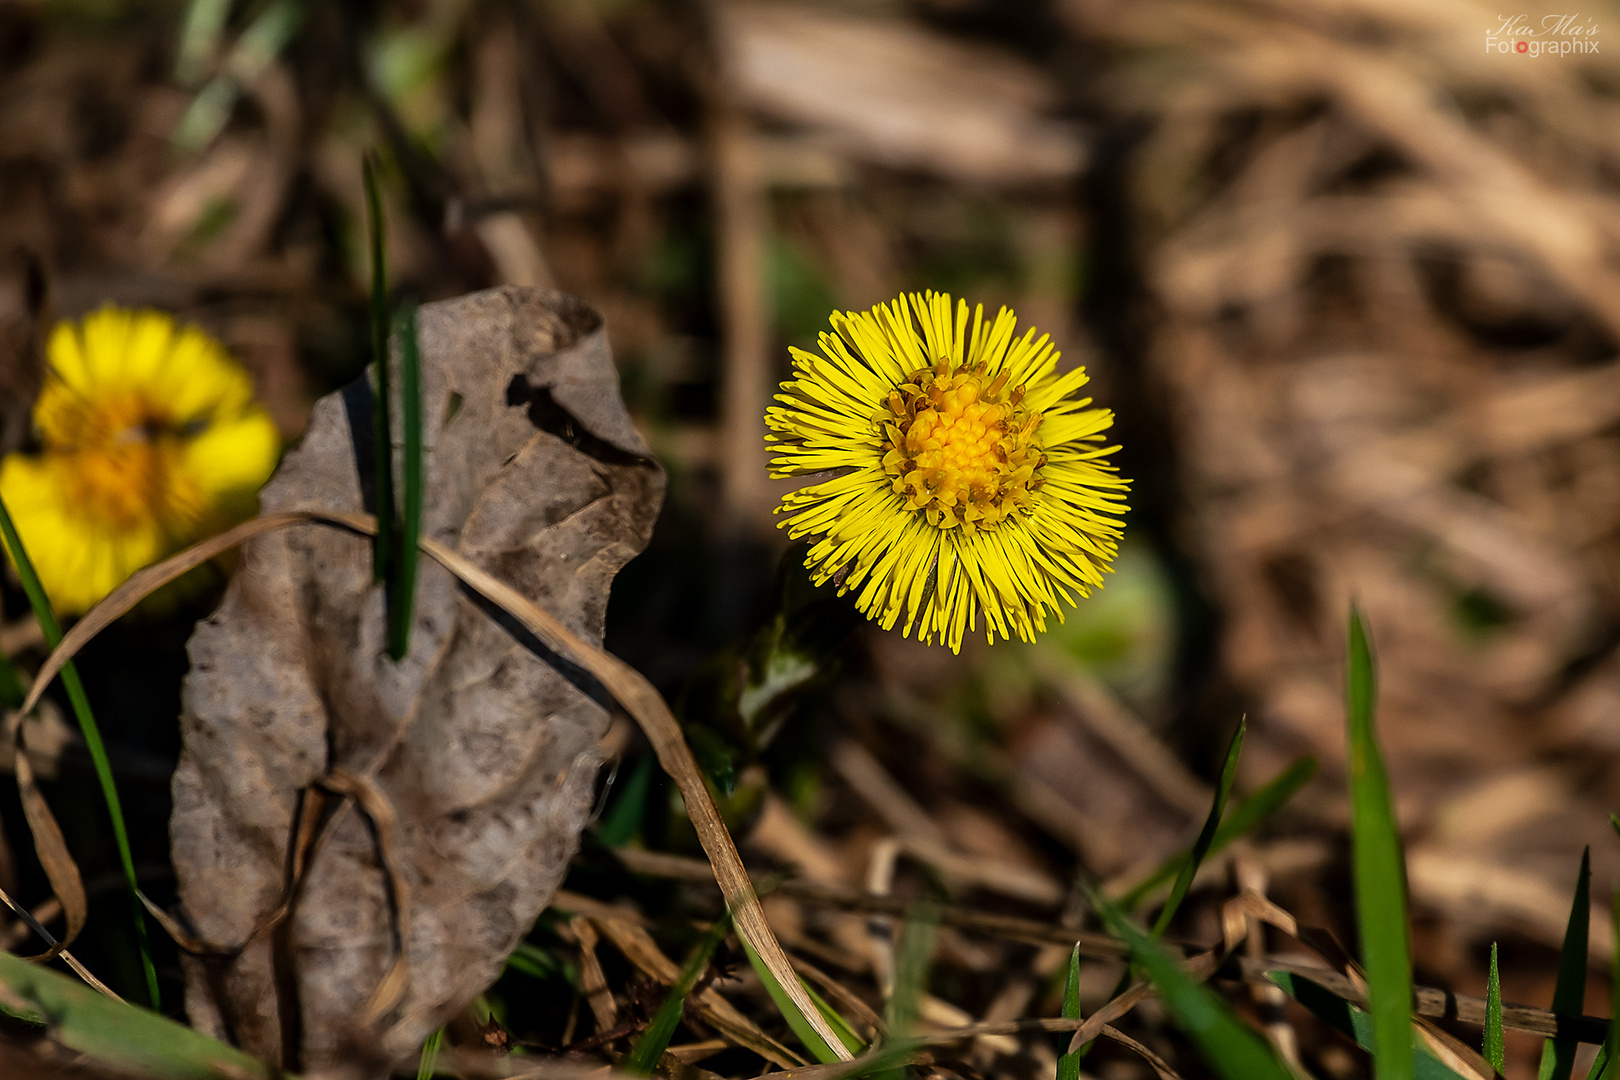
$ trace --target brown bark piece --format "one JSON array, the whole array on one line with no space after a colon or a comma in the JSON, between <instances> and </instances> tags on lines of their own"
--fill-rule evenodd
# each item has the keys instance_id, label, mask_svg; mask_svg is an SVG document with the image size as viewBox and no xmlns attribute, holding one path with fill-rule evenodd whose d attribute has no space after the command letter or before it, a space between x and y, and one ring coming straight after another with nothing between
<instances>
[{"instance_id":1,"label":"brown bark piece","mask_svg":"<svg viewBox=\"0 0 1620 1080\"><path fill-rule=\"evenodd\" d=\"M373 581L370 541L331 529L298 527L255 538L244 545L241 566L218 612L200 625L191 642L171 835L184 915L201 939L230 954L188 963L188 1007L196 1024L288 1067L319 1069L373 1054L403 1056L490 984L562 879L585 819L608 716L600 705L467 596L439 564L422 559L409 653L397 664L386 658L383 592ZM665 482L625 412L599 314L566 294L510 286L425 306L419 311L425 463L424 534L450 547L553 611L573 632L600 643L611 578L647 543ZM359 511L367 504L370 391L361 384L317 402L307 434L262 494L264 512L311 508ZM397 916L369 814L344 804L311 852L289 919L266 930L284 895L300 795L339 769L365 779L393 809L391 866L406 900ZM409 976L399 1001L373 1025L363 1021L368 1001L397 958L395 919L401 920Z\"/></svg>"}]
</instances>

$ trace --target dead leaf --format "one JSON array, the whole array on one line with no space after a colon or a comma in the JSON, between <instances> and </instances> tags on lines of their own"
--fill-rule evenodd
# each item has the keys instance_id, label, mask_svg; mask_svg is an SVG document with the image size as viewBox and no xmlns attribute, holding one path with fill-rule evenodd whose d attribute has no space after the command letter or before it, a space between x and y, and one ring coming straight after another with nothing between
<instances>
[{"instance_id":1,"label":"dead leaf","mask_svg":"<svg viewBox=\"0 0 1620 1080\"><path fill-rule=\"evenodd\" d=\"M365 538L331 529L296 527L252 538L220 611L201 625L191 641L172 834L183 912L200 939L234 954L189 965L188 1004L194 1022L286 1066L319 1069L370 1051L387 1059L406 1054L489 985L559 883L585 820L607 712L571 679L580 676L507 618L487 614L439 563L422 562L410 652L397 665L385 657L382 594L372 581L370 545ZM555 613L574 634L600 643L610 581L648 539L664 480L623 410L599 315L571 296L509 287L425 306L419 314L426 462L424 534ZM370 392L362 382L317 403L307 435L262 494L265 512L370 510ZM393 808L388 863L408 887L390 888L367 815L342 802L310 849L303 880L287 887L288 850L301 793L345 774L364 780L374 805ZM367 1002L402 958L410 973L395 1007L363 1026ZM264 933L286 894L292 913L274 934Z\"/></svg>"}]
</instances>

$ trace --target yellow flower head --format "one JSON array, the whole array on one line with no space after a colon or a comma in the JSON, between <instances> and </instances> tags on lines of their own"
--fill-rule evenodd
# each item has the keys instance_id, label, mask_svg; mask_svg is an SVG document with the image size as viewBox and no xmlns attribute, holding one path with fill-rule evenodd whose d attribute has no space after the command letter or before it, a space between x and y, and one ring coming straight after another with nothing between
<instances>
[{"instance_id":1,"label":"yellow flower head","mask_svg":"<svg viewBox=\"0 0 1620 1080\"><path fill-rule=\"evenodd\" d=\"M1114 414L1074 395L1088 381L1082 367L1059 375L1051 342L1032 329L1015 339L1016 317L1004 307L993 320L944 294L908 294L863 313L832 314L833 333L820 334L821 356L793 348L794 373L766 415L773 478L833 474L786 496L780 508L792 537L817 536L805 562L817 584L836 577L841 594L858 588L858 610L890 630L900 621L924 643L939 639L956 651L982 613L988 638L1032 640L1051 612L1063 621L1059 599L1071 605L1101 584L1122 529L1123 493L1130 486L1105 459L1119 448L1101 445Z\"/></svg>"},{"instance_id":2,"label":"yellow flower head","mask_svg":"<svg viewBox=\"0 0 1620 1080\"><path fill-rule=\"evenodd\" d=\"M47 344L47 376L33 413L38 453L13 453L0 462L0 491L53 606L64 615L82 613L140 568L256 512L257 492L276 464L281 442L272 420L254 401L251 378L212 337L161 312L125 310L108 306L79 322L56 325Z\"/></svg>"}]
</instances>

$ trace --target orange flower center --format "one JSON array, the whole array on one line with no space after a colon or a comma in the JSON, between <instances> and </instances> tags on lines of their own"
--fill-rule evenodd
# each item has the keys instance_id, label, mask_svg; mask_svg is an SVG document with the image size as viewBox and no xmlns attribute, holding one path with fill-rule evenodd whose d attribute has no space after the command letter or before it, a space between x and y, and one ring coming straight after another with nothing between
<instances>
[{"instance_id":1,"label":"orange flower center","mask_svg":"<svg viewBox=\"0 0 1620 1080\"><path fill-rule=\"evenodd\" d=\"M967 534L999 524L1015 512L1027 511L1043 481L1040 472L1047 459L1037 432L1042 416L1020 407L1026 389L1021 385L1006 390L1007 373L987 381L984 365L955 368L943 357L931 368L920 369L889 394L888 410L877 419L884 436L882 465L896 493L903 495L909 508L923 513L931 525L946 529L960 527Z\"/></svg>"},{"instance_id":2,"label":"orange flower center","mask_svg":"<svg viewBox=\"0 0 1620 1080\"><path fill-rule=\"evenodd\" d=\"M64 438L46 449L60 461L70 504L85 516L118 531L129 531L144 522L153 522L171 532L200 511L203 497L182 470L183 438L164 410L137 394L121 394L85 401L70 413Z\"/></svg>"}]
</instances>

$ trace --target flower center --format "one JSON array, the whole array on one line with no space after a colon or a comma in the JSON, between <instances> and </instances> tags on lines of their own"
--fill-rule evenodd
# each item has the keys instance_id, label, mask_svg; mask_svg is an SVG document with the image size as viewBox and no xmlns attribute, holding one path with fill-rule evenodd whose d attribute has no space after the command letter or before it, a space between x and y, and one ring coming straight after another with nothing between
<instances>
[{"instance_id":1,"label":"flower center","mask_svg":"<svg viewBox=\"0 0 1620 1080\"><path fill-rule=\"evenodd\" d=\"M1026 390L1022 385L1006 390L1007 373L987 381L984 365L955 368L943 357L933 367L916 370L888 396L888 410L878 418L884 438L882 465L896 493L903 495L909 508L923 513L932 526L947 529L961 526L965 534L996 525L1017 511L1027 511L1043 481L1040 471L1047 459L1037 432L1042 416L1019 406Z\"/></svg>"},{"instance_id":2,"label":"flower center","mask_svg":"<svg viewBox=\"0 0 1620 1080\"><path fill-rule=\"evenodd\" d=\"M139 397L131 395L84 402L77 411L73 444L48 447L63 464L69 502L87 516L119 531L131 530L146 522L168 529L195 514L202 497L181 471L182 439L162 411Z\"/></svg>"}]
</instances>

